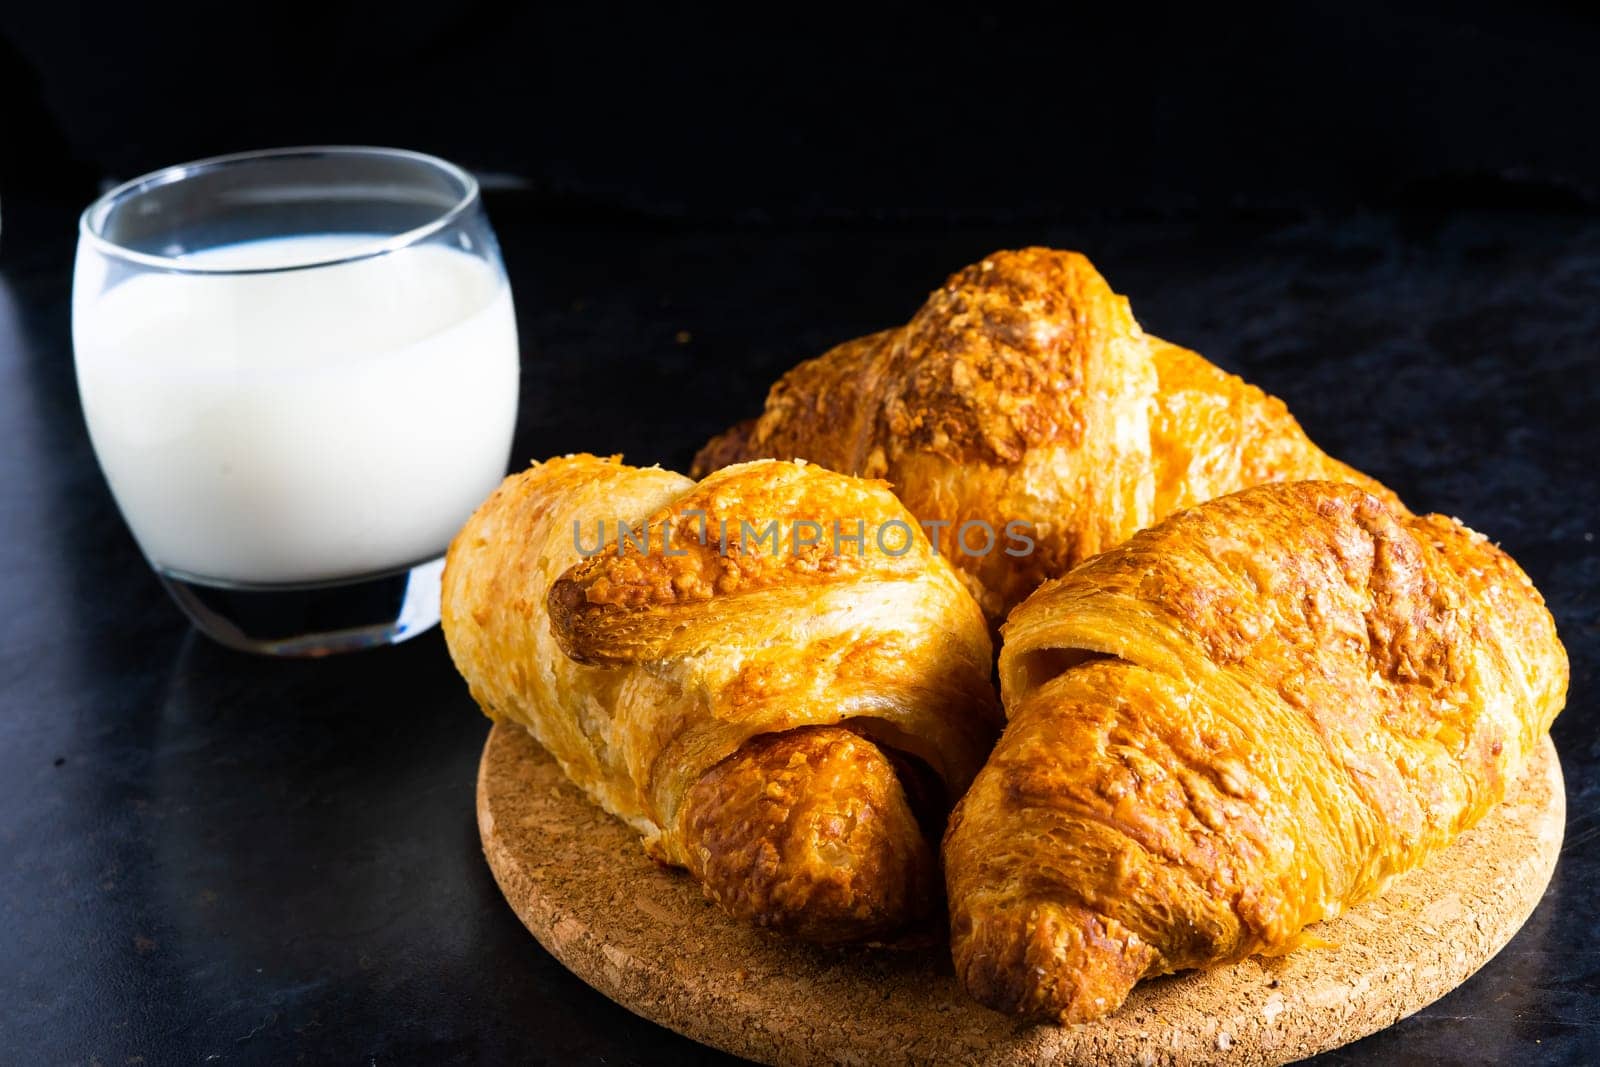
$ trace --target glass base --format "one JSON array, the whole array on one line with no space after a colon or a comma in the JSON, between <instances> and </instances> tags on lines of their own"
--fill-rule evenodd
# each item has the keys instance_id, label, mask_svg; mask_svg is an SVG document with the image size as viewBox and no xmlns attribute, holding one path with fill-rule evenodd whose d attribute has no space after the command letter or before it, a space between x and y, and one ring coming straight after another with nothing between
<instances>
[{"instance_id":1,"label":"glass base","mask_svg":"<svg viewBox=\"0 0 1600 1067\"><path fill-rule=\"evenodd\" d=\"M385 574L344 581L299 585L221 584L170 571L157 570L165 586L199 631L224 645L241 651L278 656L312 657L400 643L429 630L439 622L441 582L444 561L443 557Z\"/></svg>"}]
</instances>

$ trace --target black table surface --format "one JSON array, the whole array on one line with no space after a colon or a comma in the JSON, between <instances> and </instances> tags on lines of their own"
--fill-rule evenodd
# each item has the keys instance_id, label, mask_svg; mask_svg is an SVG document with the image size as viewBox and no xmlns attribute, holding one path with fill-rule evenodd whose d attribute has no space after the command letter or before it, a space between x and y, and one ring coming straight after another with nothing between
<instances>
[{"instance_id":1,"label":"black table surface","mask_svg":"<svg viewBox=\"0 0 1600 1067\"><path fill-rule=\"evenodd\" d=\"M93 458L75 394L68 319L74 219L68 210L8 203L0 263L0 693L0 1061L117 1064L203 1062L696 1062L720 1057L614 1005L569 974L525 932L500 896L480 852L473 807L475 769L486 729L435 631L402 646L322 661L271 661L225 651L193 633L157 584L125 529ZM706 435L753 411L780 370L843 339L902 321L948 272L996 248L1038 242L1087 251L1152 331L1187 344L1284 398L1320 445L1392 485L1413 508L1449 512L1504 544L1544 591L1573 660L1570 704L1553 729L1568 780L1567 842L1548 895L1511 945L1461 988L1386 1031L1323 1058L1328 1063L1594 1062L1600 1040L1599 854L1600 753L1594 696L1600 580L1600 224L1588 216L1469 211L1228 225L1148 221L790 230L757 224L711 232L647 221L571 220L529 198L507 194L489 201L515 288L524 359L515 461L582 449L682 467Z\"/></svg>"}]
</instances>

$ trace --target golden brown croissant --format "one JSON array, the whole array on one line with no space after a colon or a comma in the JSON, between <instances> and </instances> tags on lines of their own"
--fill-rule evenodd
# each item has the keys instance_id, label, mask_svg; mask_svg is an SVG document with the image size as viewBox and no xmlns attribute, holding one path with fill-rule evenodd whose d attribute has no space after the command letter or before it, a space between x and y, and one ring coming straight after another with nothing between
<instances>
[{"instance_id":1,"label":"golden brown croissant","mask_svg":"<svg viewBox=\"0 0 1600 1067\"><path fill-rule=\"evenodd\" d=\"M486 714L526 725L591 798L638 829L653 857L689 868L728 910L776 929L825 943L880 936L928 912L940 897L936 857L920 819L936 834L949 805L969 784L999 727L999 712L990 681L991 647L981 612L885 486L801 464L767 461L736 466L700 481L585 455L552 460L506 479L459 533L449 550L443 584L443 626L454 661Z\"/></svg>"},{"instance_id":2,"label":"golden brown croissant","mask_svg":"<svg viewBox=\"0 0 1600 1067\"><path fill-rule=\"evenodd\" d=\"M1035 592L1006 621L1000 667L1008 727L948 826L944 849L955 964L965 987L983 1003L1010 1012L1080 1023L1114 1010L1141 977L1289 951L1306 926L1380 892L1391 877L1422 862L1494 805L1564 703L1568 662L1541 597L1510 557L1451 518L1400 515L1353 485L1311 482L1253 488L1179 513Z\"/></svg>"},{"instance_id":3,"label":"golden brown croissant","mask_svg":"<svg viewBox=\"0 0 1600 1067\"><path fill-rule=\"evenodd\" d=\"M1176 510L1253 484L1315 478L1350 481L1392 500L1386 489L1316 449L1281 402L1188 351L1142 333L1124 297L1116 295L1084 255L1041 248L997 253L951 276L905 326L850 341L791 370L771 388L763 415L709 442L694 461L696 473L755 457L803 458L838 471L888 480L912 513L925 522L949 522L935 546L952 560L992 621L997 621L1040 584ZM1027 523L1035 546L1029 555L991 548L983 526L974 526L958 544L961 526L980 521L999 534L1011 522Z\"/></svg>"}]
</instances>

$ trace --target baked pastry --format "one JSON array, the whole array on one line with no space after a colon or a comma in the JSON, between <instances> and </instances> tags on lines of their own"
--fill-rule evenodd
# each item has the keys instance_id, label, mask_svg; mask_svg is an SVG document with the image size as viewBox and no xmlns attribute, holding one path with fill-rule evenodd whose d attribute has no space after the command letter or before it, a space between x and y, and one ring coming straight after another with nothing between
<instances>
[{"instance_id":1,"label":"baked pastry","mask_svg":"<svg viewBox=\"0 0 1600 1067\"><path fill-rule=\"evenodd\" d=\"M967 787L999 729L1000 715L991 684L992 650L982 613L885 486L801 464L769 461L739 465L695 482L671 472L582 455L547 461L506 479L462 529L448 550L441 614L451 656L487 715L524 724L591 798L638 830L653 858L688 868L727 910L783 932L826 943L884 936L931 911L941 898L935 845L950 803Z\"/></svg>"},{"instance_id":2,"label":"baked pastry","mask_svg":"<svg viewBox=\"0 0 1600 1067\"><path fill-rule=\"evenodd\" d=\"M888 480L907 507L939 537L936 547L952 561L995 623L1040 584L1178 509L1256 484L1314 478L1351 481L1392 501L1386 489L1315 448L1281 402L1194 354L1142 332L1125 298L1114 293L1086 257L1072 252L1032 248L995 254L950 276L905 326L853 340L794 368L771 388L763 415L707 443L695 461L697 474L755 457L802 458L842 472ZM1008 523L1033 544L1007 537Z\"/></svg>"},{"instance_id":3,"label":"baked pastry","mask_svg":"<svg viewBox=\"0 0 1600 1067\"><path fill-rule=\"evenodd\" d=\"M1307 938L1306 927L1381 892L1392 876L1419 865L1497 803L1564 703L1568 665L1550 615L1528 577L1498 548L1450 518L1400 514L1355 486L1313 482L1252 488L1176 514L1035 592L1007 620L999 665L1008 724L990 759L952 815L944 845L955 967L966 988L981 1002L1004 1011L1074 1024L1114 1011L1145 976L1287 952Z\"/></svg>"}]
</instances>

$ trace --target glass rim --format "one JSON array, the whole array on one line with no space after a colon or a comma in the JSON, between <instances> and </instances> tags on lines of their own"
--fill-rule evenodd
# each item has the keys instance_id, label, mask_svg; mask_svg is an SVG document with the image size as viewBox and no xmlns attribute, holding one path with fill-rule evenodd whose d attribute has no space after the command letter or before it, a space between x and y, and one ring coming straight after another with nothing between
<instances>
[{"instance_id":1,"label":"glass rim","mask_svg":"<svg viewBox=\"0 0 1600 1067\"><path fill-rule=\"evenodd\" d=\"M103 256L170 273L206 275L237 275L279 273L339 265L382 256L415 244L449 227L480 202L480 185L469 171L437 156L411 150L364 145L307 145L253 150L213 156L166 166L119 184L96 198L79 216L79 237ZM459 184L462 192L455 202L430 221L392 236L378 238L334 255L312 256L304 260L261 267L196 264L177 257L137 251L124 246L98 232L96 222L102 225L112 206L141 193L187 180L205 172L268 160L320 156L357 156L385 158L417 164L440 172Z\"/></svg>"}]
</instances>

